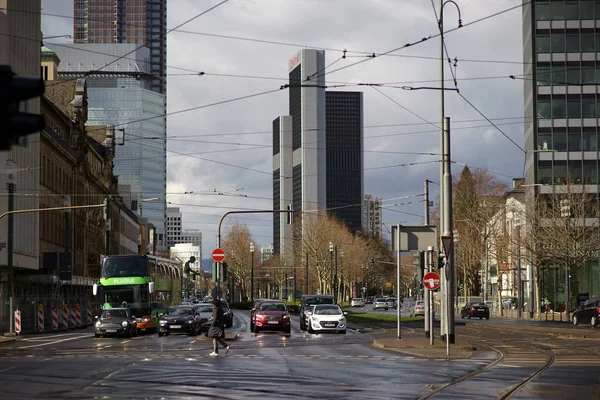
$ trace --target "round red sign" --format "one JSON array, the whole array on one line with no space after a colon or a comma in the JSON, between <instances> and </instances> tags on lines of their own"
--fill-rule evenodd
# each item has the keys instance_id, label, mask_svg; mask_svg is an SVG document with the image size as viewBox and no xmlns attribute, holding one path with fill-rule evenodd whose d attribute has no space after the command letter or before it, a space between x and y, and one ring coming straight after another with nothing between
<instances>
[{"instance_id":1,"label":"round red sign","mask_svg":"<svg viewBox=\"0 0 600 400\"><path fill-rule=\"evenodd\" d=\"M213 250L212 255L212 259L216 262L222 262L225 258L225 254L224 250L220 248L217 248Z\"/></svg>"},{"instance_id":2,"label":"round red sign","mask_svg":"<svg viewBox=\"0 0 600 400\"><path fill-rule=\"evenodd\" d=\"M440 285L440 278L438 274L434 272L430 272L426 274L425 274L423 278L423 284L427 289L432 290L436 290Z\"/></svg>"}]
</instances>

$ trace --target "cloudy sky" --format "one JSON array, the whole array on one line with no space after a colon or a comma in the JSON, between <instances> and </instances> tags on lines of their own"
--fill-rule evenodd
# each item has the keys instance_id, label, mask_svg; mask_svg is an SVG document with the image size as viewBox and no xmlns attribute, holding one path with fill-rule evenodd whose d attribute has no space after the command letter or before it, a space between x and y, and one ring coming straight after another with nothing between
<instances>
[{"instance_id":1,"label":"cloudy sky","mask_svg":"<svg viewBox=\"0 0 600 400\"><path fill-rule=\"evenodd\" d=\"M287 82L287 63L302 47L326 49L326 80L328 85L346 85L335 90L362 90L364 94L364 128L365 192L385 199L404 199L384 201L384 224L423 224L423 180L430 179L430 198L436 201L439 191L439 131L441 90L405 90L402 86L440 88L440 40L437 36L438 28L432 0L230 0L168 35L168 113L200 106L207 107L168 116L168 173L167 200L184 212L184 228L203 231L203 254L206 259L216 244L217 225L221 214L232 209L270 209L272 205L272 122L278 115L288 115L288 92L284 90L233 101L227 101L277 89ZM512 80L508 76L523 74L521 0L456 0L465 26L446 35L446 46L451 59L457 59L453 68L462 98L454 91L445 91L446 115L451 117L453 173L458 175L464 166L485 169L504 182L522 175L524 154L518 146L523 147L523 80ZM42 29L45 37L72 34L73 1L67 0L43 0ZM168 0L168 28L173 28L217 4L218 0ZM237 220L246 224L261 246L268 246L272 240L272 221L269 215L254 215ZM458 10L450 3L444 7L445 30L458 27ZM445 63L446 87L454 87L449 66ZM384 84L377 87L355 86L359 83ZM45 41L66 43L71 40L58 38ZM433 0L438 14L440 0ZM398 47L394 53L378 56ZM496 129L480 113L494 122ZM407 48L404 44L421 42Z\"/></svg>"}]
</instances>

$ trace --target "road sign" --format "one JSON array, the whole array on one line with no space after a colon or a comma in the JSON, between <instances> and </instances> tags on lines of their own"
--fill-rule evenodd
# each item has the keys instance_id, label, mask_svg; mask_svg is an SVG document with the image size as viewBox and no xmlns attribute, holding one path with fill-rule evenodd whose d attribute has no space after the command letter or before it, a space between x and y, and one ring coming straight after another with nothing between
<instances>
[{"instance_id":1,"label":"road sign","mask_svg":"<svg viewBox=\"0 0 600 400\"><path fill-rule=\"evenodd\" d=\"M426 274L425 274L423 278L423 284L427 289L432 290L436 290L440 285L440 278L438 274L434 272L430 272Z\"/></svg>"},{"instance_id":2,"label":"road sign","mask_svg":"<svg viewBox=\"0 0 600 400\"><path fill-rule=\"evenodd\" d=\"M214 287L211 291L211 297L214 299L220 299L223 295L223 290L220 288L218 288Z\"/></svg>"},{"instance_id":3,"label":"road sign","mask_svg":"<svg viewBox=\"0 0 600 400\"><path fill-rule=\"evenodd\" d=\"M452 249L453 245L453 237L451 236L443 236L441 237L442 241L443 249L446 257L449 257L449 255Z\"/></svg>"},{"instance_id":4,"label":"road sign","mask_svg":"<svg viewBox=\"0 0 600 400\"><path fill-rule=\"evenodd\" d=\"M225 253L223 249L219 248L215 248L212 253L212 259L216 262L222 262L225 258Z\"/></svg>"}]
</instances>

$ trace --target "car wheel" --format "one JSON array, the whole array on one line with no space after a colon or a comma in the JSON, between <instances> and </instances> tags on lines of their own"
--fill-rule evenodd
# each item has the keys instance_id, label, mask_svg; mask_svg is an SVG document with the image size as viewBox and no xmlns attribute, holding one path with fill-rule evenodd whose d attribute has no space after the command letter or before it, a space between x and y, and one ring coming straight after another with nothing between
<instances>
[{"instance_id":1,"label":"car wheel","mask_svg":"<svg viewBox=\"0 0 600 400\"><path fill-rule=\"evenodd\" d=\"M291 333L291 328L290 330L289 328L284 331L284 332L286 335L290 335Z\"/></svg>"},{"instance_id":2,"label":"car wheel","mask_svg":"<svg viewBox=\"0 0 600 400\"><path fill-rule=\"evenodd\" d=\"M471 319L471 315L467 315L467 319Z\"/></svg>"},{"instance_id":3,"label":"car wheel","mask_svg":"<svg viewBox=\"0 0 600 400\"><path fill-rule=\"evenodd\" d=\"M165 336L169 336L170 334L170 332L166 332L165 335Z\"/></svg>"},{"instance_id":4,"label":"car wheel","mask_svg":"<svg viewBox=\"0 0 600 400\"><path fill-rule=\"evenodd\" d=\"M578 326L579 322L578 324L578 318L577 316L573 316L573 321L572 321L574 326Z\"/></svg>"},{"instance_id":5,"label":"car wheel","mask_svg":"<svg viewBox=\"0 0 600 400\"><path fill-rule=\"evenodd\" d=\"M306 327L304 323L303 324L303 320L301 320L300 323L300 330L302 331L306 331Z\"/></svg>"},{"instance_id":6,"label":"car wheel","mask_svg":"<svg viewBox=\"0 0 600 400\"><path fill-rule=\"evenodd\" d=\"M99 338L100 336L100 335L95 333L95 335L94 333L95 338Z\"/></svg>"},{"instance_id":7,"label":"car wheel","mask_svg":"<svg viewBox=\"0 0 600 400\"><path fill-rule=\"evenodd\" d=\"M595 328L597 325L597 318L598 317L594 316L592 317L590 322L592 327Z\"/></svg>"},{"instance_id":8,"label":"car wheel","mask_svg":"<svg viewBox=\"0 0 600 400\"><path fill-rule=\"evenodd\" d=\"M484 317L479 317L480 320L484 319L482 318Z\"/></svg>"},{"instance_id":9,"label":"car wheel","mask_svg":"<svg viewBox=\"0 0 600 400\"><path fill-rule=\"evenodd\" d=\"M487 321L488 320L491 318L488 316L485 317Z\"/></svg>"},{"instance_id":10,"label":"car wheel","mask_svg":"<svg viewBox=\"0 0 600 400\"><path fill-rule=\"evenodd\" d=\"M385 311L389 310L387 309L389 308L384 308Z\"/></svg>"},{"instance_id":11,"label":"car wheel","mask_svg":"<svg viewBox=\"0 0 600 400\"><path fill-rule=\"evenodd\" d=\"M163 337L164 335L164 333L162 332L160 332L158 333L159 337Z\"/></svg>"},{"instance_id":12,"label":"car wheel","mask_svg":"<svg viewBox=\"0 0 600 400\"><path fill-rule=\"evenodd\" d=\"M342 330L337 333L343 334L346 334L346 330Z\"/></svg>"},{"instance_id":13,"label":"car wheel","mask_svg":"<svg viewBox=\"0 0 600 400\"><path fill-rule=\"evenodd\" d=\"M258 334L260 330L259 329L259 328L255 326L254 329L254 333L257 334Z\"/></svg>"},{"instance_id":14,"label":"car wheel","mask_svg":"<svg viewBox=\"0 0 600 400\"><path fill-rule=\"evenodd\" d=\"M313 323L309 322L308 329L307 329L310 334L315 333L314 329L312 328L312 324Z\"/></svg>"}]
</instances>

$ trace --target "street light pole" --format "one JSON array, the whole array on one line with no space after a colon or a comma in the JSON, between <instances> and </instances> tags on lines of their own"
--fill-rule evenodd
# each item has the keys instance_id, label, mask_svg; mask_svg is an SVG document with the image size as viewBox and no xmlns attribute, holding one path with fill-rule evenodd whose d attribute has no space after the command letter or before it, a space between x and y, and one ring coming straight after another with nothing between
<instances>
[{"instance_id":1,"label":"street light pole","mask_svg":"<svg viewBox=\"0 0 600 400\"><path fill-rule=\"evenodd\" d=\"M565 313L566 321L570 321L570 270L569 261L570 241L569 222L571 214L570 205L570 200L565 199L560 201L561 211L561 215L565 220L565 227L567 239L567 245L565 269L565 292L566 296L565 301Z\"/></svg>"},{"instance_id":2,"label":"street light pole","mask_svg":"<svg viewBox=\"0 0 600 400\"><path fill-rule=\"evenodd\" d=\"M515 222L517 242L517 315L520 320L522 316L522 292L521 287L522 287L521 264L521 243L520 232L521 224L519 218Z\"/></svg>"},{"instance_id":3,"label":"street light pole","mask_svg":"<svg viewBox=\"0 0 600 400\"><path fill-rule=\"evenodd\" d=\"M252 306L254 303L254 254L255 248L253 242L250 243L251 264L251 286L250 290L251 304Z\"/></svg>"},{"instance_id":4,"label":"street light pole","mask_svg":"<svg viewBox=\"0 0 600 400\"><path fill-rule=\"evenodd\" d=\"M333 256L334 246L332 242L329 242L330 263L330 282L333 283ZM333 293L333 291L330 292Z\"/></svg>"},{"instance_id":5,"label":"street light pole","mask_svg":"<svg viewBox=\"0 0 600 400\"><path fill-rule=\"evenodd\" d=\"M339 246L335 245L335 272L333 286L333 292L335 301L337 302L338 286L338 247Z\"/></svg>"}]
</instances>

